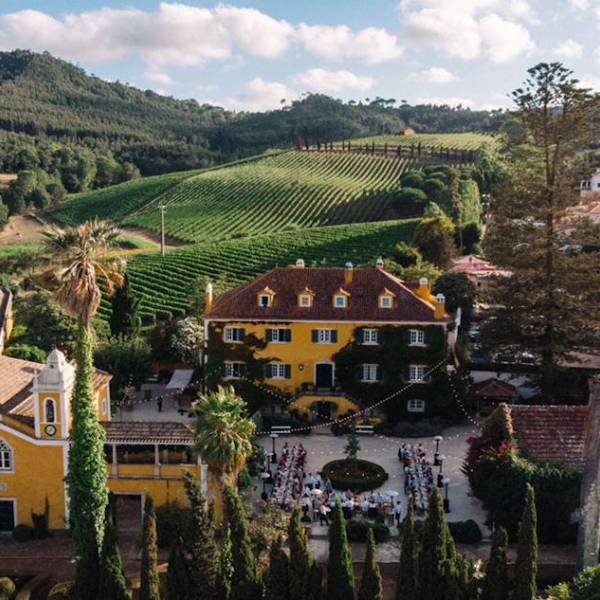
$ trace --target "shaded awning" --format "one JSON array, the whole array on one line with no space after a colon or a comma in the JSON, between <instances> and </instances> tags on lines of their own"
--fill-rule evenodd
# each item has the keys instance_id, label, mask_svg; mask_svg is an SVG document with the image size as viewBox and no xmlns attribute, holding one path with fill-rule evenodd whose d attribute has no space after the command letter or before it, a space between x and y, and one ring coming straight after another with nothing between
<instances>
[{"instance_id":1,"label":"shaded awning","mask_svg":"<svg viewBox=\"0 0 600 600\"><path fill-rule=\"evenodd\" d=\"M167 383L166 388L167 389L183 390L191 382L193 374L193 369L176 369L173 374L169 382Z\"/></svg>"}]
</instances>

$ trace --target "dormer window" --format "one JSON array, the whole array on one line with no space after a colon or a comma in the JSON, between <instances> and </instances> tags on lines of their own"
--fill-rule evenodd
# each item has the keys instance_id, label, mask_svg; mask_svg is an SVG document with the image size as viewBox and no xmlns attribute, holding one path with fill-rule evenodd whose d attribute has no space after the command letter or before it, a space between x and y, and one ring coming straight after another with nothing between
<instances>
[{"instance_id":1,"label":"dormer window","mask_svg":"<svg viewBox=\"0 0 600 600\"><path fill-rule=\"evenodd\" d=\"M345 308L347 305L347 297L343 295L335 295L334 298L334 306L337 308Z\"/></svg>"},{"instance_id":2,"label":"dormer window","mask_svg":"<svg viewBox=\"0 0 600 600\"><path fill-rule=\"evenodd\" d=\"M259 293L257 299L259 307L263 308L267 308L272 306L275 293L274 291L267 287Z\"/></svg>"},{"instance_id":3,"label":"dormer window","mask_svg":"<svg viewBox=\"0 0 600 600\"><path fill-rule=\"evenodd\" d=\"M306 294L302 294L298 296L300 297L298 302L299 306L304 307L310 307L312 303L312 298L310 295Z\"/></svg>"},{"instance_id":4,"label":"dormer window","mask_svg":"<svg viewBox=\"0 0 600 600\"><path fill-rule=\"evenodd\" d=\"M382 295L379 299L379 307L384 309L388 309L392 308L393 302L393 298L390 296L386 295Z\"/></svg>"}]
</instances>

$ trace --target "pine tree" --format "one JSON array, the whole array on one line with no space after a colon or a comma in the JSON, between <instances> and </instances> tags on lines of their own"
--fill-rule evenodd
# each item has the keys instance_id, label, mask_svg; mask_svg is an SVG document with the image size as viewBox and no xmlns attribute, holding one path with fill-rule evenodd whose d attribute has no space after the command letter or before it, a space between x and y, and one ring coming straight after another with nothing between
<instances>
[{"instance_id":1,"label":"pine tree","mask_svg":"<svg viewBox=\"0 0 600 600\"><path fill-rule=\"evenodd\" d=\"M98 593L97 597L103 600L131 600L131 592L127 587L126 579L123 571L123 567L116 530L112 524L107 522L104 533L100 564L100 575L97 583L98 589Z\"/></svg>"},{"instance_id":2,"label":"pine tree","mask_svg":"<svg viewBox=\"0 0 600 600\"><path fill-rule=\"evenodd\" d=\"M291 516L288 528L288 544L290 549L289 572L289 596L290 600L304 600L306 592L309 588L311 564L312 560L308 549L306 537L300 521L300 508L295 506Z\"/></svg>"},{"instance_id":3,"label":"pine tree","mask_svg":"<svg viewBox=\"0 0 600 600\"><path fill-rule=\"evenodd\" d=\"M110 328L112 337L122 335L128 337L134 336L137 332L140 326L140 319L138 313L139 306L141 298L134 298L130 291L128 278L125 274L122 287L117 288L112 298L112 310L109 321Z\"/></svg>"},{"instance_id":4,"label":"pine tree","mask_svg":"<svg viewBox=\"0 0 600 600\"><path fill-rule=\"evenodd\" d=\"M327 596L328 600L354 600L354 580L352 559L348 543L345 521L341 506L338 501L331 514L332 518L329 530L329 557L327 571Z\"/></svg>"},{"instance_id":5,"label":"pine tree","mask_svg":"<svg viewBox=\"0 0 600 600\"><path fill-rule=\"evenodd\" d=\"M191 473L186 472L184 476L184 483L187 497L190 504L191 520L189 549L190 553L190 571L192 578L192 599L199 600L216 600L216 566L217 546L215 541L214 516L211 512L202 493L198 482Z\"/></svg>"},{"instance_id":6,"label":"pine tree","mask_svg":"<svg viewBox=\"0 0 600 600\"><path fill-rule=\"evenodd\" d=\"M507 569L507 558L508 536L505 528L499 528L494 535L490 556L486 568L481 600L508 600L509 596L509 583Z\"/></svg>"},{"instance_id":7,"label":"pine tree","mask_svg":"<svg viewBox=\"0 0 600 600\"><path fill-rule=\"evenodd\" d=\"M171 548L168 561L167 578L167 596L168 600L191 600L191 577L187 559L185 553L183 541L179 536Z\"/></svg>"},{"instance_id":8,"label":"pine tree","mask_svg":"<svg viewBox=\"0 0 600 600\"><path fill-rule=\"evenodd\" d=\"M224 498L231 531L233 558L233 582L231 600L258 600L262 598L263 588L257 568L256 559L253 552L250 540L247 519L240 499L236 491L228 485L224 490Z\"/></svg>"},{"instance_id":9,"label":"pine tree","mask_svg":"<svg viewBox=\"0 0 600 600\"><path fill-rule=\"evenodd\" d=\"M160 600L159 589L159 577L157 569L157 542L156 519L152 498L148 495L145 500L143 530L140 583L139 600Z\"/></svg>"},{"instance_id":10,"label":"pine tree","mask_svg":"<svg viewBox=\"0 0 600 600\"><path fill-rule=\"evenodd\" d=\"M269 560L269 568L265 583L265 600L288 600L290 597L289 575L288 570L290 567L288 558L283 548L283 537L279 536L271 545Z\"/></svg>"},{"instance_id":11,"label":"pine tree","mask_svg":"<svg viewBox=\"0 0 600 600\"><path fill-rule=\"evenodd\" d=\"M231 535L227 527L219 553L217 569L217 600L229 600L231 595L233 571L233 561ZM211 503L211 506L215 505Z\"/></svg>"},{"instance_id":12,"label":"pine tree","mask_svg":"<svg viewBox=\"0 0 600 600\"><path fill-rule=\"evenodd\" d=\"M512 600L535 600L537 589L536 579L537 571L537 516L535 504L535 496L533 487L528 483L526 487L524 510L519 528L517 554L515 566L515 587Z\"/></svg>"},{"instance_id":13,"label":"pine tree","mask_svg":"<svg viewBox=\"0 0 600 600\"><path fill-rule=\"evenodd\" d=\"M418 600L418 594L417 555L418 549L417 536L414 527L414 501L411 496L402 528L402 540L399 571L398 572L396 591L396 600Z\"/></svg>"},{"instance_id":14,"label":"pine tree","mask_svg":"<svg viewBox=\"0 0 600 600\"><path fill-rule=\"evenodd\" d=\"M448 589L454 590L456 577L456 554L452 537L445 522L441 498L437 487L434 487L429 498L428 514L424 522L422 534L422 546L419 558L419 598L430 600L447 600L454 596L447 594Z\"/></svg>"},{"instance_id":15,"label":"pine tree","mask_svg":"<svg viewBox=\"0 0 600 600\"><path fill-rule=\"evenodd\" d=\"M368 532L366 554L363 572L358 596L358 600L383 600L382 577L376 559L376 550L375 541L372 528L368 528Z\"/></svg>"}]
</instances>

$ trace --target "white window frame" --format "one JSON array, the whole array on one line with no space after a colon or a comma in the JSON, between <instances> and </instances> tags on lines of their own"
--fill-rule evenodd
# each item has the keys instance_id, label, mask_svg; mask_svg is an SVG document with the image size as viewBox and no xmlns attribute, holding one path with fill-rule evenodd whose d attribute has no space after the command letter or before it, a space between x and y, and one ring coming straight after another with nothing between
<instances>
[{"instance_id":1,"label":"white window frame","mask_svg":"<svg viewBox=\"0 0 600 600\"><path fill-rule=\"evenodd\" d=\"M409 365L409 382L416 383L420 383L425 381L426 370L426 366L422 365Z\"/></svg>"},{"instance_id":2,"label":"white window frame","mask_svg":"<svg viewBox=\"0 0 600 600\"><path fill-rule=\"evenodd\" d=\"M56 407L56 403L53 399L48 397L43 400L43 407L44 423L49 424L56 424L57 420ZM51 420L48 419L48 412L47 407L48 403L51 403L52 407L53 419Z\"/></svg>"},{"instance_id":3,"label":"white window frame","mask_svg":"<svg viewBox=\"0 0 600 600\"><path fill-rule=\"evenodd\" d=\"M380 365L376 364L361 364L361 382L366 382L370 383L374 382L378 382L379 380L377 376L377 371Z\"/></svg>"},{"instance_id":4,"label":"white window frame","mask_svg":"<svg viewBox=\"0 0 600 600\"><path fill-rule=\"evenodd\" d=\"M335 330L331 329L324 328L322 329L317 329L318 334L317 335L318 338L316 343L321 344L332 344L332 332Z\"/></svg>"},{"instance_id":5,"label":"white window frame","mask_svg":"<svg viewBox=\"0 0 600 600\"><path fill-rule=\"evenodd\" d=\"M11 446L9 445L7 441L0 437L0 472L5 473L10 472L14 472L14 453Z\"/></svg>"},{"instance_id":6,"label":"white window frame","mask_svg":"<svg viewBox=\"0 0 600 600\"><path fill-rule=\"evenodd\" d=\"M421 346L425 345L425 332L420 329L410 329L409 336L410 334L410 340L409 345L414 346Z\"/></svg>"},{"instance_id":7,"label":"white window frame","mask_svg":"<svg viewBox=\"0 0 600 600\"><path fill-rule=\"evenodd\" d=\"M300 307L307 308L311 307L312 303L312 300L311 295L307 294L300 294L298 298L298 304Z\"/></svg>"},{"instance_id":8,"label":"white window frame","mask_svg":"<svg viewBox=\"0 0 600 600\"><path fill-rule=\"evenodd\" d=\"M272 302L272 296L269 294L259 294L259 299L258 301L259 307L263 308L267 308L271 306ZM267 300L266 304L263 303L263 299L267 298Z\"/></svg>"},{"instance_id":9,"label":"white window frame","mask_svg":"<svg viewBox=\"0 0 600 600\"><path fill-rule=\"evenodd\" d=\"M280 340L279 337L279 332L283 330L285 331L289 331L291 329L287 328L267 328L271 330L271 338L270 342L273 343L291 343L284 340Z\"/></svg>"},{"instance_id":10,"label":"white window frame","mask_svg":"<svg viewBox=\"0 0 600 600\"><path fill-rule=\"evenodd\" d=\"M416 413L425 413L425 400L421 399L409 399L407 402L407 412Z\"/></svg>"},{"instance_id":11,"label":"white window frame","mask_svg":"<svg viewBox=\"0 0 600 600\"><path fill-rule=\"evenodd\" d=\"M363 328L362 333L362 345L379 345L379 330L376 328Z\"/></svg>"},{"instance_id":12,"label":"white window frame","mask_svg":"<svg viewBox=\"0 0 600 600\"><path fill-rule=\"evenodd\" d=\"M341 294L339 294L334 296L334 307L339 308L346 308L347 306L347 297ZM338 304L338 301L341 301L341 304Z\"/></svg>"},{"instance_id":13,"label":"white window frame","mask_svg":"<svg viewBox=\"0 0 600 600\"><path fill-rule=\"evenodd\" d=\"M385 309L391 309L393 305L393 298L389 295L381 295L379 299L379 307Z\"/></svg>"},{"instance_id":14,"label":"white window frame","mask_svg":"<svg viewBox=\"0 0 600 600\"><path fill-rule=\"evenodd\" d=\"M285 371L288 364L284 363L275 362L270 364L271 372L269 379L275 379L280 380L285 379Z\"/></svg>"},{"instance_id":15,"label":"white window frame","mask_svg":"<svg viewBox=\"0 0 600 600\"><path fill-rule=\"evenodd\" d=\"M225 372L224 379L241 379L241 376L239 372L239 365L244 365L245 363L238 361L229 361L224 363L225 368ZM236 365L238 368L238 375L235 374L235 369Z\"/></svg>"},{"instance_id":16,"label":"white window frame","mask_svg":"<svg viewBox=\"0 0 600 600\"><path fill-rule=\"evenodd\" d=\"M226 326L223 331L223 341L227 343L234 343L239 344L243 343L243 339L240 340L234 339L235 335L234 334L235 331L243 331L243 328L239 327L230 326Z\"/></svg>"}]
</instances>

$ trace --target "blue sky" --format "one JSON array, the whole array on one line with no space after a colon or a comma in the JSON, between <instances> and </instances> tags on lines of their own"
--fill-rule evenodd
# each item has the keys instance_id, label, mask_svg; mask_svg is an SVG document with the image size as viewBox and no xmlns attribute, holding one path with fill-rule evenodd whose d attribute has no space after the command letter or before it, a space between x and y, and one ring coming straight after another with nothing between
<instances>
[{"instance_id":1,"label":"blue sky","mask_svg":"<svg viewBox=\"0 0 600 600\"><path fill-rule=\"evenodd\" d=\"M165 1L135 0L126 3L113 0L3 0L0 6L0 50L23 48L45 50L71 61L108 80L119 80L181 98L193 98L238 110L265 110L279 106L282 99L289 101L306 91L326 93L346 100L382 97L406 101L458 104L479 108L511 106L506 95L523 80L527 68L540 61L562 60L587 85L600 89L600 0L370 0L252 0L218 3L200 0Z\"/></svg>"}]
</instances>

